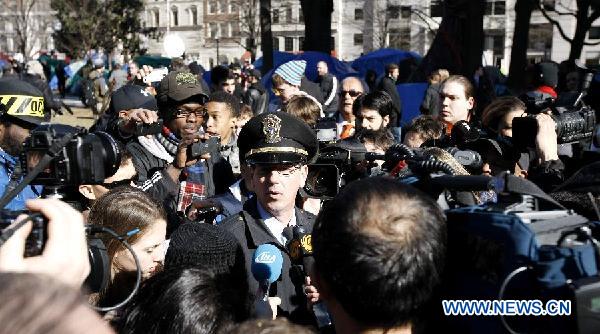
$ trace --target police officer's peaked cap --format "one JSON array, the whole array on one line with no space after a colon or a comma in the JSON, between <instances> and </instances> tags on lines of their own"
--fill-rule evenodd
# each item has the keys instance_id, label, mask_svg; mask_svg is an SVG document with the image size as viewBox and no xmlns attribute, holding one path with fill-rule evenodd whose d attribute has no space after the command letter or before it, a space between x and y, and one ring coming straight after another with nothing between
<instances>
[{"instance_id":1,"label":"police officer's peaked cap","mask_svg":"<svg viewBox=\"0 0 600 334\"><path fill-rule=\"evenodd\" d=\"M240 158L251 164L283 164L310 163L315 159L318 152L318 142L314 131L305 123L300 119L292 115L281 112L263 113L254 117L247 122L243 127L238 138L238 145L240 152Z\"/></svg>"},{"instance_id":2,"label":"police officer's peaked cap","mask_svg":"<svg viewBox=\"0 0 600 334\"><path fill-rule=\"evenodd\" d=\"M25 122L29 125L35 126L50 120L50 113L45 113L43 93L35 87L24 81L13 78L4 78L0 80L0 115L13 117Z\"/></svg>"}]
</instances>

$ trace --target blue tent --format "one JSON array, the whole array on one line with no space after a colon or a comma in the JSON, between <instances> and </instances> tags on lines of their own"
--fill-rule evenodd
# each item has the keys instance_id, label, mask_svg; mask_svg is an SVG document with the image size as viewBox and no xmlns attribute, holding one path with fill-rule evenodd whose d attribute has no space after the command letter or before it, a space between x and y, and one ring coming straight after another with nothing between
<instances>
[{"instance_id":1,"label":"blue tent","mask_svg":"<svg viewBox=\"0 0 600 334\"><path fill-rule=\"evenodd\" d=\"M421 56L416 53L412 52L403 51L395 49L379 49L381 50L374 51L360 57L351 62L351 67L360 73L360 77L364 78L368 69L374 70L377 74L377 78L383 76L385 71L385 65L391 63L398 63L409 58L413 58L420 61Z\"/></svg>"},{"instance_id":2,"label":"blue tent","mask_svg":"<svg viewBox=\"0 0 600 334\"><path fill-rule=\"evenodd\" d=\"M273 61L274 69L287 62L294 60L303 60L307 61L307 65L305 75L309 80L314 81L317 79L317 72L316 68L319 61L324 61L328 64L329 72L334 75L340 80L348 76L359 74L346 62L341 61L325 53L311 51L307 51L299 54L295 54L283 52L273 52ZM262 56L253 64L256 69L261 69L263 61ZM264 79L270 79L274 70L272 70L263 76ZM266 84L264 80L262 84Z\"/></svg>"}]
</instances>

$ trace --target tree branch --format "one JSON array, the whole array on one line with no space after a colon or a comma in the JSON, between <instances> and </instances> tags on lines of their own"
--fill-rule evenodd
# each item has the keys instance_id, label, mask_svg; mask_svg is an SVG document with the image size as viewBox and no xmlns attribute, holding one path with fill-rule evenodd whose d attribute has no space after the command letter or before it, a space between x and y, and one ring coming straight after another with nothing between
<instances>
[{"instance_id":1,"label":"tree branch","mask_svg":"<svg viewBox=\"0 0 600 334\"><path fill-rule=\"evenodd\" d=\"M542 14L553 26L557 27L558 30L561 37L570 43L572 43L573 40L567 36L559 22L550 17L550 16L543 7L540 2L536 3L538 9L539 9Z\"/></svg>"}]
</instances>

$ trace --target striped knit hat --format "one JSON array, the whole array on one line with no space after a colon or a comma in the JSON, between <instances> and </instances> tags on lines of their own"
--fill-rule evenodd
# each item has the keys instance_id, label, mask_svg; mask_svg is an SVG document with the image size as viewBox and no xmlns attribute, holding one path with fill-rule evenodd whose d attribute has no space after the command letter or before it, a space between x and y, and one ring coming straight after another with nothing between
<instances>
[{"instance_id":1,"label":"striped knit hat","mask_svg":"<svg viewBox=\"0 0 600 334\"><path fill-rule=\"evenodd\" d=\"M283 64L276 69L275 73L282 77L285 81L295 86L300 86L301 82L301 79L304 74L306 68L307 62L304 60L295 60Z\"/></svg>"}]
</instances>

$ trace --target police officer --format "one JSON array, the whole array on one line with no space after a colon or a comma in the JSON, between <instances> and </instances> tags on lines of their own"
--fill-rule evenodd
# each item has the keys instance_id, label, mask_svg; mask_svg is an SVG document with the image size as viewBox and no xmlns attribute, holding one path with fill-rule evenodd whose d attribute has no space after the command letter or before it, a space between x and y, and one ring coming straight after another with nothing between
<instances>
[{"instance_id":1,"label":"police officer","mask_svg":"<svg viewBox=\"0 0 600 334\"><path fill-rule=\"evenodd\" d=\"M43 122L49 122L50 114L45 111L43 93L33 86L23 81L12 78L0 79L0 195L16 187L22 178L22 174L19 162L19 156L22 150L23 143L33 129ZM4 209L15 210L25 210L25 200L40 197L41 187L28 186L13 199Z\"/></svg>"},{"instance_id":2,"label":"police officer","mask_svg":"<svg viewBox=\"0 0 600 334\"><path fill-rule=\"evenodd\" d=\"M258 246L262 244L273 244L281 250L283 257L283 268L281 278L270 287L271 297L279 297L282 301L278 308L278 316L285 316L296 322L307 323L309 318L306 307L306 299L302 290L302 276L299 282L293 271L287 245L292 237L290 232L293 226L300 226L309 234L312 230L314 216L294 206L298 190L304 186L308 171L307 164L315 158L318 152L318 142L313 131L297 117L284 113L262 113L254 117L242 128L238 141L240 151L251 170L251 180L255 196L245 202L243 211L229 218L220 225L233 233L240 242L245 253L250 292L257 291L258 283L253 277L250 270L251 259Z\"/></svg>"}]
</instances>

